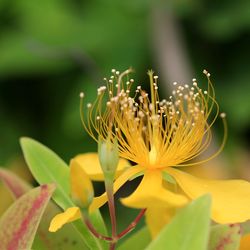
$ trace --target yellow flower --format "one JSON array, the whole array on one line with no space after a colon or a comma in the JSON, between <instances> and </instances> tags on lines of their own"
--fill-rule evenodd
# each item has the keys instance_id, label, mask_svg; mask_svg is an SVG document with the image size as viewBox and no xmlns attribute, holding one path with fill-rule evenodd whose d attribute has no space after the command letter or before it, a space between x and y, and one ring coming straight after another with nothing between
<instances>
[{"instance_id":1,"label":"yellow flower","mask_svg":"<svg viewBox=\"0 0 250 250\"><path fill-rule=\"evenodd\" d=\"M148 72L150 83L150 94L144 90L138 85L132 94L134 80L128 77L130 69L122 73L113 70L110 79L105 78L106 86L101 86L97 91L97 99L92 103L87 104L88 110L86 115L83 111L83 92L80 96L82 101L81 109L83 126L93 139L97 141L99 137L105 140L108 136L118 141L120 156L135 163L136 165L123 170L119 175L114 183L114 193L118 190L124 183L138 175L143 175L142 181L134 192L129 196L121 200L124 205L135 208L147 208L146 220L153 236L163 227L162 222L169 220L178 208L182 207L190 200L195 199L203 194L210 193L212 197L212 219L219 223L231 223L242 222L250 218L250 184L242 180L230 180L226 181L199 179L181 170L181 166L189 166L201 164L218 155L224 147L227 133L224 112L220 115L224 124L225 132L221 147L212 156L202 160L189 162L200 155L208 148L212 138L211 128L219 114L219 108L215 96L214 89L209 79L210 74L205 70L208 80L207 90L203 91L198 85L194 78L191 86L174 83L175 89L168 100L160 100L158 93L158 77L154 75L152 71ZM95 198L89 208L90 212L103 205L107 200L106 192L100 196ZM87 170L90 166L79 163ZM100 170L99 176L103 175ZM84 120L85 115L88 121ZM94 167L93 162L90 167Z\"/></svg>"},{"instance_id":2,"label":"yellow flower","mask_svg":"<svg viewBox=\"0 0 250 250\"><path fill-rule=\"evenodd\" d=\"M111 131L119 143L120 156L138 164L123 172L117 179L114 184L115 191L133 176L141 172L145 175L138 187L129 197L122 199L122 204L136 208L149 208L155 211L154 216L160 216L155 207L159 207L167 209L177 208L186 204L190 199L194 199L208 192L212 195L212 219L219 223L232 223L245 221L250 218L250 184L242 180L229 180L225 181L200 179L182 171L180 167L201 164L218 155L224 146L227 134L225 130L222 144L218 151L207 159L194 162L188 162L199 156L208 148L212 138L211 128L219 114L219 108L215 98L214 89L209 79L210 74L205 70L208 80L207 90L203 91L198 85L194 78L191 86L174 83L175 89L168 100L160 100L158 93L158 77L153 75L153 71L149 71L150 85L150 95L139 86L136 87L135 93L131 94L131 90L134 80L127 77L131 70L120 73L114 70L111 78L107 82L107 87L99 87L98 92L98 98L89 109L88 120L84 125L89 134L96 140L96 134L105 138ZM96 198L89 208L92 210L102 205L106 200L106 194ZM176 190L168 188L169 184L163 177L163 173L170 175L175 181L174 186ZM221 116L226 131L225 113L221 113ZM109 96L105 106L104 100L105 92Z\"/></svg>"}]
</instances>

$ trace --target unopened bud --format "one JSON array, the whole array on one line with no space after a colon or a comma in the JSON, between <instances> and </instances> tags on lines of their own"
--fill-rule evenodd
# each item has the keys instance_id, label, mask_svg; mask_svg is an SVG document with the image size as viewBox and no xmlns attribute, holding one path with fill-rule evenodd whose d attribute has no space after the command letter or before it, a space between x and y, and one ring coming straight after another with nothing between
<instances>
[{"instance_id":1,"label":"unopened bud","mask_svg":"<svg viewBox=\"0 0 250 250\"><path fill-rule=\"evenodd\" d=\"M115 173L118 165L119 159L118 143L116 139L112 141L111 140L109 136L106 140L99 138L98 147L98 153L100 164L102 168L104 174L106 178L114 178Z\"/></svg>"}]
</instances>

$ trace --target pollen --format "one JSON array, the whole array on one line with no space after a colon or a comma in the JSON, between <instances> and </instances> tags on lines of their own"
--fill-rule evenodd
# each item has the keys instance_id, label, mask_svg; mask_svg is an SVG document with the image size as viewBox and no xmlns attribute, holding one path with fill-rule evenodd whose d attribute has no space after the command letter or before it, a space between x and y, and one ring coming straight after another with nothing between
<instances>
[{"instance_id":1,"label":"pollen","mask_svg":"<svg viewBox=\"0 0 250 250\"><path fill-rule=\"evenodd\" d=\"M190 163L188 162L201 154L209 147L212 137L212 133L211 128L219 115L219 107L215 98L215 93L214 88L210 80L210 75L206 70L204 73L207 77L207 87L205 91L201 89L196 79L192 79L192 85L173 82L174 89L171 96L167 99L160 99L158 91L159 79L152 71L148 71L150 92L144 91L141 85L136 85L135 80L128 77L132 72L132 68L121 73L113 68L110 79L104 77L104 85L97 89L97 99L91 104L87 104L87 112L83 107L84 98L81 98L81 115L84 128L94 140L98 141L98 137L104 139L108 137L112 140L116 139L119 144L119 150L120 156L148 168L161 168L169 166L184 166L196 164L206 161L218 155L224 146L227 135L225 118L223 122L225 131L221 147L212 155L206 159ZM220 116L224 119L226 113L221 113Z\"/></svg>"}]
</instances>

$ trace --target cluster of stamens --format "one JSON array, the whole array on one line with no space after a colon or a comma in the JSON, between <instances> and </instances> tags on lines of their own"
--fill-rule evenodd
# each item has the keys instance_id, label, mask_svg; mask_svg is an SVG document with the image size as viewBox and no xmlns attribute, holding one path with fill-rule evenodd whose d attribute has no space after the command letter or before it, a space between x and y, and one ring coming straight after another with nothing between
<instances>
[{"instance_id":1,"label":"cluster of stamens","mask_svg":"<svg viewBox=\"0 0 250 250\"><path fill-rule=\"evenodd\" d=\"M192 159L200 154L208 147L211 140L211 127L219 114L219 108L215 98L214 90L209 78L210 74L206 71L204 72L208 79L208 85L207 90L203 91L198 85L197 80L193 78L192 85L173 83L174 89L168 100L164 99L160 100L158 93L158 76L154 75L152 71L148 72L150 80L150 92L143 90L141 86L134 86L134 79L130 79L131 68L122 73L113 69L110 79L104 78L105 85L97 88L97 99L91 104L87 103L87 123L82 119L85 130L97 141L99 136L104 140L107 136L118 139L119 145L120 155L139 164L145 165L149 167L162 167L178 165L184 165L182 163ZM81 115L84 116L82 107ZM211 114L214 108L215 114ZM211 123L207 122L210 117ZM80 94L82 100L84 95ZM224 118L225 114L220 115Z\"/></svg>"}]
</instances>

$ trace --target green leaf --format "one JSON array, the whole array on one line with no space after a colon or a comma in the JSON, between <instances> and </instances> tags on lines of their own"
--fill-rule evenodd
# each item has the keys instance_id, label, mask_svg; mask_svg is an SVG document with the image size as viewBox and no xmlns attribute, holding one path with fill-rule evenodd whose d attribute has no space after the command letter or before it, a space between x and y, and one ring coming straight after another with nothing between
<instances>
[{"instance_id":1,"label":"green leaf","mask_svg":"<svg viewBox=\"0 0 250 250\"><path fill-rule=\"evenodd\" d=\"M70 207L75 206L70 197L69 174L69 168L65 162L61 158L48 148L40 143L30 138L21 138L21 144L25 159L32 173L36 179L40 184L44 183L53 182L56 184L57 188L52 198L53 198L60 207L65 210ZM94 237L90 232L82 221L78 220L72 223L75 227L85 243L90 249L107 249L107 243ZM92 223L95 225L97 230L102 233L106 234L106 229L104 223L100 214L98 210L91 214Z\"/></svg>"},{"instance_id":2,"label":"green leaf","mask_svg":"<svg viewBox=\"0 0 250 250\"><path fill-rule=\"evenodd\" d=\"M34 189L33 189L24 195L19 198L3 215L0 220L0 235L1 249L10 249L14 250L25 249L30 249L31 247L41 218L55 188L53 184L46 184Z\"/></svg>"},{"instance_id":3,"label":"green leaf","mask_svg":"<svg viewBox=\"0 0 250 250\"><path fill-rule=\"evenodd\" d=\"M25 159L28 166L33 175L40 184L51 182L56 183L57 187L53 195L53 198L58 205L64 209L70 207L72 202L69 196L70 192L69 175L69 168L65 162L58 156L52 151L38 142L32 139L28 138L21 138L21 144Z\"/></svg>"},{"instance_id":4,"label":"green leaf","mask_svg":"<svg viewBox=\"0 0 250 250\"><path fill-rule=\"evenodd\" d=\"M187 206L181 210L179 212L168 225L166 225L156 238L145 250L166 250L164 249L173 250L203 250L207 249L208 238L209 232L211 199L209 195L205 195L192 202Z\"/></svg>"},{"instance_id":5,"label":"green leaf","mask_svg":"<svg viewBox=\"0 0 250 250\"><path fill-rule=\"evenodd\" d=\"M129 235L129 238L122 243L121 246L118 247L118 250L126 250L130 249L132 250L136 245L136 250L144 250L149 243L150 243L151 239L151 237L147 227L144 227L137 232L131 235Z\"/></svg>"},{"instance_id":6,"label":"green leaf","mask_svg":"<svg viewBox=\"0 0 250 250\"><path fill-rule=\"evenodd\" d=\"M209 242L209 250L215 250L219 249L228 250L238 250L239 248L240 241L241 237L241 228L239 224L231 224L229 225L216 225L211 228L211 232Z\"/></svg>"}]
</instances>

